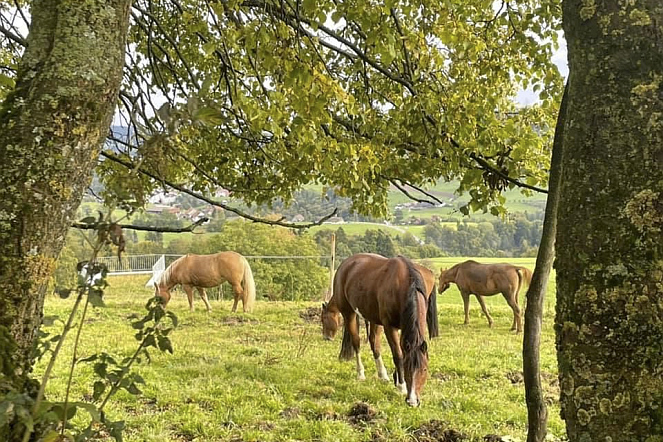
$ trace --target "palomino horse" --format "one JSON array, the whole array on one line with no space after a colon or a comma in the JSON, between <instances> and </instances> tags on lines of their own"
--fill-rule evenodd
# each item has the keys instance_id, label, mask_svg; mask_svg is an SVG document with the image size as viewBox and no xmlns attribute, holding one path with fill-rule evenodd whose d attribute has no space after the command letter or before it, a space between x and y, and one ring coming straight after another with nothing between
<instances>
[{"instance_id":1,"label":"palomino horse","mask_svg":"<svg viewBox=\"0 0 663 442\"><path fill-rule=\"evenodd\" d=\"M447 270L441 269L439 277L439 292L441 293L449 288L451 281L457 285L464 302L465 324L469 324L469 299L471 294L475 295L489 323L489 328L494 324L484 302L483 296L489 296L501 293L513 311L514 317L511 329L518 333L522 332L522 319L518 296L524 280L529 286L533 273L527 268L504 263L496 264L482 264L472 260L461 263L457 264Z\"/></svg>"},{"instance_id":2,"label":"palomino horse","mask_svg":"<svg viewBox=\"0 0 663 442\"><path fill-rule=\"evenodd\" d=\"M212 311L204 289L218 286L227 280L232 285L234 296L234 302L232 312L236 311L238 300L242 300L244 312L251 311L255 298L255 286L252 271L246 259L241 254L230 251L207 255L188 254L176 260L163 272L155 286L155 294L162 298L165 306L171 298L170 291L176 284L181 284L187 295L191 311L193 311L193 288L197 288L208 311Z\"/></svg>"},{"instance_id":3,"label":"palomino horse","mask_svg":"<svg viewBox=\"0 0 663 442\"><path fill-rule=\"evenodd\" d=\"M381 379L389 379L380 354L380 334L383 328L390 346L395 366L394 382L406 396L407 404L418 407L420 392L427 379L428 351L425 336L427 322L431 338L438 335L435 287L435 276L430 270L416 264L401 256L389 259L379 255L362 253L351 256L342 262L334 277L334 293L328 303L323 303L322 314L323 336L327 339L332 339L340 324L340 314L344 321L343 339L339 359L348 360L355 356L358 379L365 379L364 369L360 355L360 339L357 313L370 323L369 340L376 364L378 375ZM401 332L399 343L398 328Z\"/></svg>"}]
</instances>

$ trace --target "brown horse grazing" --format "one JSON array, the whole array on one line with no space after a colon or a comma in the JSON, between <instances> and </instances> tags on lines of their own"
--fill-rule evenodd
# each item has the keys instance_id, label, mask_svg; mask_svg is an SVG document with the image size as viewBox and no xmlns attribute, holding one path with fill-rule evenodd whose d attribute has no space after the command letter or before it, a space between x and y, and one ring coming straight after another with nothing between
<instances>
[{"instance_id":1,"label":"brown horse grazing","mask_svg":"<svg viewBox=\"0 0 663 442\"><path fill-rule=\"evenodd\" d=\"M407 404L418 407L420 392L427 379L428 355L427 343L425 337L426 323L431 337L438 335L435 287L435 276L430 270L413 263L405 257L388 258L373 254L356 254L343 261L334 276L334 293L328 303L323 303L321 316L323 329L323 337L331 340L340 326L340 314L344 320L344 333L339 359L348 360L355 356L358 379L365 380L364 369L360 355L360 339L357 313L361 315L369 322L369 340L376 364L378 375L381 379L389 379L381 357L380 348L380 334L383 328L393 355L395 367L394 382L406 396ZM402 332L399 342L398 329Z\"/></svg>"},{"instance_id":2,"label":"brown horse grazing","mask_svg":"<svg viewBox=\"0 0 663 442\"><path fill-rule=\"evenodd\" d=\"M524 280L529 286L533 273L527 268L504 263L500 264L482 264L472 260L461 263L457 264L447 270L441 269L439 277L439 292L441 293L449 288L451 282L455 283L458 287L464 302L465 324L469 324L469 298L471 294L475 295L482 309L488 320L489 328L493 326L493 321L484 303L483 296L489 296L501 293L513 311L514 317L511 329L518 333L522 332L522 319L518 296Z\"/></svg>"},{"instance_id":3,"label":"brown horse grazing","mask_svg":"<svg viewBox=\"0 0 663 442\"><path fill-rule=\"evenodd\" d=\"M251 311L256 295L252 271L247 260L241 254L230 251L207 255L188 254L177 259L163 272L155 286L155 294L162 298L165 306L171 298L170 291L176 284L181 284L187 295L191 311L193 311L193 288L197 288L209 313L211 308L204 289L218 286L227 280L232 285L234 296L234 302L232 312L236 311L238 300L242 300L244 312Z\"/></svg>"}]
</instances>

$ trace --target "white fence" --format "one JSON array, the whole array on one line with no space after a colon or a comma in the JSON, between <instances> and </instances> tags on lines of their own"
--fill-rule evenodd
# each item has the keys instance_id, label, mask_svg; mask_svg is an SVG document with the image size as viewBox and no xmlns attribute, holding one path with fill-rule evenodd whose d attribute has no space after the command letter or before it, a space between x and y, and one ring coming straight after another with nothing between
<instances>
[{"instance_id":1,"label":"white fence","mask_svg":"<svg viewBox=\"0 0 663 442\"><path fill-rule=\"evenodd\" d=\"M121 261L115 256L109 257L101 257L97 258L97 262L105 264L108 269L108 276L119 275L146 274L151 274L151 276L145 287L152 287L159 277L172 262L184 255L164 254L153 254L149 255L123 255ZM255 255L257 256L244 256L248 259L331 259L332 255L305 255L295 256L291 255L275 256ZM333 269L333 258L331 267Z\"/></svg>"}]
</instances>

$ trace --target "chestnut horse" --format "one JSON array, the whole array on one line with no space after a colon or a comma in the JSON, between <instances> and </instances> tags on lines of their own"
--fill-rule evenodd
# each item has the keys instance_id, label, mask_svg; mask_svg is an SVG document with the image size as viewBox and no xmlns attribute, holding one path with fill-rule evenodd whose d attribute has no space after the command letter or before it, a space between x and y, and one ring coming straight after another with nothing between
<instances>
[{"instance_id":1,"label":"chestnut horse","mask_svg":"<svg viewBox=\"0 0 663 442\"><path fill-rule=\"evenodd\" d=\"M379 378L389 380L387 372L381 357L380 346L380 334L383 328L391 349L395 367L394 383L406 396L406 402L412 406L418 406L420 392L427 379L428 349L425 335L427 323L431 338L438 335L434 273L402 256L389 259L379 255L359 253L352 256L342 262L334 276L334 292L328 303L323 303L322 314L323 337L332 339L339 327L341 314L344 321L343 339L339 359L348 360L355 356L358 380L365 380L364 369L360 356L359 313L369 324L369 340L375 361ZM399 328L401 332L400 341L398 334Z\"/></svg>"},{"instance_id":2,"label":"chestnut horse","mask_svg":"<svg viewBox=\"0 0 663 442\"><path fill-rule=\"evenodd\" d=\"M439 292L441 293L449 288L451 281L457 285L463 299L465 316L464 324L469 324L469 299L471 294L475 295L489 323L489 328L494 324L484 302L483 296L489 296L501 293L513 311L514 317L511 329L518 333L522 332L522 319L518 296L523 283L530 284L533 273L527 268L504 263L496 264L482 264L472 260L461 263L457 264L448 269L441 269L439 277Z\"/></svg>"},{"instance_id":3,"label":"chestnut horse","mask_svg":"<svg viewBox=\"0 0 663 442\"><path fill-rule=\"evenodd\" d=\"M211 309L205 289L215 287L227 281L232 285L234 296L234 302L232 312L236 311L238 302L241 298L244 312L251 311L256 296L255 287L252 271L247 260L240 254L230 251L208 255L202 255L188 254L175 260L162 274L155 284L155 294L162 298L165 306L171 298L170 291L176 284L181 284L187 295L190 308L193 312L193 288L197 289L209 313Z\"/></svg>"}]
</instances>

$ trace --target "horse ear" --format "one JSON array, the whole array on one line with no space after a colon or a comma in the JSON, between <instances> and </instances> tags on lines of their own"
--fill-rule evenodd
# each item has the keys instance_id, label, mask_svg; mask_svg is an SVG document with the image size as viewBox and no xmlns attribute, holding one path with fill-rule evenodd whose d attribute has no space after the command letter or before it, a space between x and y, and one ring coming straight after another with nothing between
<instances>
[{"instance_id":1,"label":"horse ear","mask_svg":"<svg viewBox=\"0 0 663 442\"><path fill-rule=\"evenodd\" d=\"M327 302L323 302L322 305L322 309L325 310L327 309L328 305L328 303Z\"/></svg>"}]
</instances>

